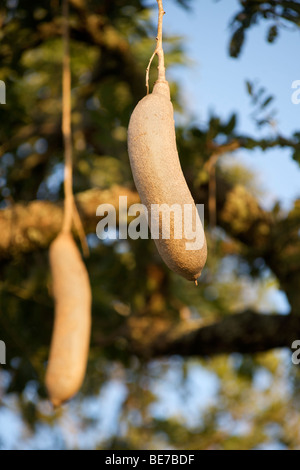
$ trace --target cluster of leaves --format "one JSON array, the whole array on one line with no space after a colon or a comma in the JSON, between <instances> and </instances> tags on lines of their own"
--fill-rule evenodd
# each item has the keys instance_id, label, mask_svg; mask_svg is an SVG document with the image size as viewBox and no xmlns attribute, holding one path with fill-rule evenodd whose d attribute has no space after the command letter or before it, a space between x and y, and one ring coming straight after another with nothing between
<instances>
[{"instance_id":1,"label":"cluster of leaves","mask_svg":"<svg viewBox=\"0 0 300 470\"><path fill-rule=\"evenodd\" d=\"M230 55L233 57L238 57L241 52L245 39L245 35L246 31L263 20L267 20L268 24L267 41L272 44L276 39L279 33L280 28L285 28L291 25L296 30L300 23L300 6L298 1L280 0L282 1L272 0L268 1L260 0L239 0L241 8L231 21L231 27L233 32L230 44Z\"/></svg>"}]
</instances>

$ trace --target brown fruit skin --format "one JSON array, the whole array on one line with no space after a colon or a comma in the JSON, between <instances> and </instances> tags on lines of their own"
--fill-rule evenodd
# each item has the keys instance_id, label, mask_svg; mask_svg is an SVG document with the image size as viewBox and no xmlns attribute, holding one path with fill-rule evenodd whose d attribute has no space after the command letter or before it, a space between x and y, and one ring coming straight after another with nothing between
<instances>
[{"instance_id":1,"label":"brown fruit skin","mask_svg":"<svg viewBox=\"0 0 300 470\"><path fill-rule=\"evenodd\" d=\"M53 291L55 303L55 318L50 350L49 360L47 368L45 381L50 399L55 407L70 399L80 388L84 379L88 357L91 326L91 289L87 271L72 235L68 233L60 233L50 246L50 264L53 281Z\"/></svg>"},{"instance_id":2,"label":"brown fruit skin","mask_svg":"<svg viewBox=\"0 0 300 470\"><path fill-rule=\"evenodd\" d=\"M203 241L201 249L186 250L186 242L192 241L185 238L179 239L173 238L171 229L171 239L155 239L156 246L162 258L170 269L189 280L196 280L200 275L205 264L207 256L207 245L202 225L193 199L182 172L176 145L173 107L171 102L168 81L157 81L151 94L147 95L138 103L133 112L128 126L128 151L134 180L142 202L147 208L150 221L151 204L179 204L183 209L184 204L191 204L194 221L198 216L200 225L197 233ZM173 225L173 220L171 220L171 228ZM195 229L195 221L192 228Z\"/></svg>"}]
</instances>

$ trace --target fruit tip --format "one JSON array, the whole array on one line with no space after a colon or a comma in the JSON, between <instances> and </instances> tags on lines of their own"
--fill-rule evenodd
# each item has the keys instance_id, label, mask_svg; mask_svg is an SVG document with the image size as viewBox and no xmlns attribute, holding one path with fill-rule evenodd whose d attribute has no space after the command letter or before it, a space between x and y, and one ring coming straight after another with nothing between
<instances>
[{"instance_id":1,"label":"fruit tip","mask_svg":"<svg viewBox=\"0 0 300 470\"><path fill-rule=\"evenodd\" d=\"M50 402L52 406L52 408L55 412L56 411L61 407L62 403L62 401L57 399L50 398Z\"/></svg>"}]
</instances>

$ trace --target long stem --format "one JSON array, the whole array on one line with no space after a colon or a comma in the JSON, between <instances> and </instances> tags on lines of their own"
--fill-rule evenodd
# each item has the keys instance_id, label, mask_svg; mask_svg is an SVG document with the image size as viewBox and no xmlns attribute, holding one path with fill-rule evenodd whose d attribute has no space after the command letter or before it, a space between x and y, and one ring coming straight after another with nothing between
<instances>
[{"instance_id":1,"label":"long stem","mask_svg":"<svg viewBox=\"0 0 300 470\"><path fill-rule=\"evenodd\" d=\"M213 228L216 226L216 170L215 165L212 165L210 169L209 176L209 217L210 227Z\"/></svg>"},{"instance_id":2,"label":"long stem","mask_svg":"<svg viewBox=\"0 0 300 470\"><path fill-rule=\"evenodd\" d=\"M64 144L65 163L64 186L65 199L64 208L64 217L62 231L66 232L70 232L72 224L74 198L73 194L72 159L71 116L71 80L69 34L69 5L68 0L63 0L63 69L62 86L63 90L62 103L62 129Z\"/></svg>"},{"instance_id":3,"label":"long stem","mask_svg":"<svg viewBox=\"0 0 300 470\"><path fill-rule=\"evenodd\" d=\"M89 255L89 248L86 237L81 218L76 205L75 200L74 201L74 211L73 218L77 233L79 237L84 257L88 257Z\"/></svg>"},{"instance_id":4,"label":"long stem","mask_svg":"<svg viewBox=\"0 0 300 470\"><path fill-rule=\"evenodd\" d=\"M156 46L155 50L150 59L148 66L146 70L146 80L147 94L149 94L149 75L151 64L155 55L159 56L158 57L158 81L165 81L165 79L164 53L162 43L162 33L163 17L165 13L163 7L162 0L157 0L158 8L158 30L156 40Z\"/></svg>"},{"instance_id":5,"label":"long stem","mask_svg":"<svg viewBox=\"0 0 300 470\"><path fill-rule=\"evenodd\" d=\"M165 80L165 74L164 57L164 53L162 43L162 31L163 17L165 13L164 9L163 8L162 0L157 0L159 11L158 25L157 46L157 52L159 64L158 65L158 80Z\"/></svg>"}]
</instances>

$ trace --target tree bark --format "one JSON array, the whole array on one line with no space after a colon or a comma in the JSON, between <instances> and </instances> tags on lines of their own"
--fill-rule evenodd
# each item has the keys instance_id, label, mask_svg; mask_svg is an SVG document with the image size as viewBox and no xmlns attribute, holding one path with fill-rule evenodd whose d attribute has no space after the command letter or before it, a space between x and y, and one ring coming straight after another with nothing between
<instances>
[{"instance_id":1,"label":"tree bark","mask_svg":"<svg viewBox=\"0 0 300 470\"><path fill-rule=\"evenodd\" d=\"M63 206L61 202L55 204L48 201L35 200L29 203L19 203L0 211L0 259L8 259L23 253L27 253L47 248L51 242L61 230L63 217ZM118 214L119 196L127 196L128 206L135 203L139 202L139 197L137 193L123 187L115 186L107 190L89 190L76 195L75 199L84 227L86 233L96 233L96 226L101 218L96 216L96 210L99 205L105 203L112 204L116 209Z\"/></svg>"},{"instance_id":2,"label":"tree bark","mask_svg":"<svg viewBox=\"0 0 300 470\"><path fill-rule=\"evenodd\" d=\"M153 337L151 333L153 329L153 321L149 323L138 340L134 334L134 328L129 329L127 335L133 351L140 357L151 359L158 357L177 355L184 357L207 357L219 354L227 354L236 352L243 353L255 353L277 348L291 348L293 341L300 338L300 317L293 314L287 315L261 314L249 310L229 316L215 323L203 327L200 321L181 323L170 328L166 326L165 331Z\"/></svg>"}]
</instances>

